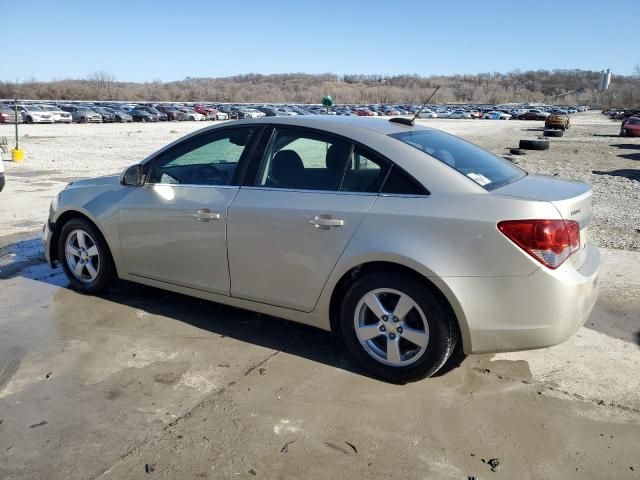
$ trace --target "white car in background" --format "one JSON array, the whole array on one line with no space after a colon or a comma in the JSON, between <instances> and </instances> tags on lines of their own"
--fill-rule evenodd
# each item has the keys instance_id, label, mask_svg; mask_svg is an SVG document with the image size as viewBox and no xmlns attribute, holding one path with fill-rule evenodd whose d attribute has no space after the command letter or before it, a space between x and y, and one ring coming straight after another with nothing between
<instances>
[{"instance_id":1,"label":"white car in background","mask_svg":"<svg viewBox=\"0 0 640 480\"><path fill-rule=\"evenodd\" d=\"M218 110L217 111L217 108L215 112L210 114L210 118L214 120L229 120L229 114Z\"/></svg>"},{"instance_id":2,"label":"white car in background","mask_svg":"<svg viewBox=\"0 0 640 480\"><path fill-rule=\"evenodd\" d=\"M70 113L64 111L57 107L50 105L42 105L42 108L52 114L55 123L72 123L72 117Z\"/></svg>"},{"instance_id":3,"label":"white car in background","mask_svg":"<svg viewBox=\"0 0 640 480\"><path fill-rule=\"evenodd\" d=\"M184 109L179 109L186 114L186 120L195 121L203 121L207 119L208 118L204 115L195 111L195 110L187 108L182 108Z\"/></svg>"},{"instance_id":4,"label":"white car in background","mask_svg":"<svg viewBox=\"0 0 640 480\"><path fill-rule=\"evenodd\" d=\"M438 116L438 114L429 109L425 109L418 114L418 118L437 118Z\"/></svg>"},{"instance_id":5,"label":"white car in background","mask_svg":"<svg viewBox=\"0 0 640 480\"><path fill-rule=\"evenodd\" d=\"M483 116L483 119L498 120L507 120L511 119L512 115L499 111L488 111L490 112L486 112Z\"/></svg>"},{"instance_id":6,"label":"white car in background","mask_svg":"<svg viewBox=\"0 0 640 480\"><path fill-rule=\"evenodd\" d=\"M38 123L54 123L54 117L53 113L46 110L42 107L38 105L18 105L17 108L22 117L24 122L29 124Z\"/></svg>"},{"instance_id":7,"label":"white car in background","mask_svg":"<svg viewBox=\"0 0 640 480\"><path fill-rule=\"evenodd\" d=\"M457 110L452 112L451 112L448 117L448 118L455 119L470 119L472 115L468 112L461 110Z\"/></svg>"},{"instance_id":8,"label":"white car in background","mask_svg":"<svg viewBox=\"0 0 640 480\"><path fill-rule=\"evenodd\" d=\"M266 114L254 108L243 108L245 109L241 109L242 115L243 113L243 118L261 118L266 116Z\"/></svg>"}]
</instances>

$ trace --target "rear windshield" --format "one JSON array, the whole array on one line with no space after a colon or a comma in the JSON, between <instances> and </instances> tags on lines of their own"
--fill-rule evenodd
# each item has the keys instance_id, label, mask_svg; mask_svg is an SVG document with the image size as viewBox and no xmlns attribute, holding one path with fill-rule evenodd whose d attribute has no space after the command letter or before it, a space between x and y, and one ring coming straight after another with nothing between
<instances>
[{"instance_id":1,"label":"rear windshield","mask_svg":"<svg viewBox=\"0 0 640 480\"><path fill-rule=\"evenodd\" d=\"M456 137L436 130L413 130L389 135L422 151L453 168L460 173L466 176L487 190L492 190L521 178L527 174L509 162L483 149Z\"/></svg>"}]
</instances>

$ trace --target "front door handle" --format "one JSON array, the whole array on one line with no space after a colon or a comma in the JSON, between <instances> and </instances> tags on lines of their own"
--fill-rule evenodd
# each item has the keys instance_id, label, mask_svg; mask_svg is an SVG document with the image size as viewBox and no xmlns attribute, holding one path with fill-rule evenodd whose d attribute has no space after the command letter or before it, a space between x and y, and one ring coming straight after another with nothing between
<instances>
[{"instance_id":1,"label":"front door handle","mask_svg":"<svg viewBox=\"0 0 640 480\"><path fill-rule=\"evenodd\" d=\"M217 212L213 212L207 208L202 209L198 209L197 213L192 214L195 219L201 222L208 222L212 220L220 219L221 214Z\"/></svg>"},{"instance_id":2,"label":"front door handle","mask_svg":"<svg viewBox=\"0 0 640 480\"><path fill-rule=\"evenodd\" d=\"M329 229L335 227L339 227L344 226L345 223L343 219L335 219L331 217L331 215L324 214L320 214L313 219L308 220L308 223L313 225L317 228L322 229Z\"/></svg>"}]
</instances>

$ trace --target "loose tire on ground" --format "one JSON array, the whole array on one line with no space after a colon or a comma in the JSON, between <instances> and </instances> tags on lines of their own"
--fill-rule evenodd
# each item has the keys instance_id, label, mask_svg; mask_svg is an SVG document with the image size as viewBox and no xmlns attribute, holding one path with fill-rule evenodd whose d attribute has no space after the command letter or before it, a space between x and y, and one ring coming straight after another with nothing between
<instances>
[{"instance_id":1,"label":"loose tire on ground","mask_svg":"<svg viewBox=\"0 0 640 480\"><path fill-rule=\"evenodd\" d=\"M514 155L526 155L526 151L524 149L518 148L510 148L509 152Z\"/></svg>"},{"instance_id":2,"label":"loose tire on ground","mask_svg":"<svg viewBox=\"0 0 640 480\"><path fill-rule=\"evenodd\" d=\"M399 272L369 274L357 279L348 290L342 304L340 314L340 329L344 340L355 359L367 370L377 376L395 383L405 383L419 380L434 374L444 365L454 350L458 339L458 329L450 309L431 291L410 275ZM388 347L392 331L396 331L398 345L402 345L399 350L405 349L401 356L403 365L386 364L383 359L376 359L366 341L361 341L358 335L362 335L362 330L355 325L362 319L363 312L374 325L386 326L390 327L379 335L374 331L376 341ZM382 292L382 297L376 297L389 303L385 306L390 315L385 322L368 307L369 303L364 301L374 292ZM420 322L425 323L423 330L426 334L426 347L419 347L411 341L407 344L410 333L414 334L419 330L411 329L411 325L419 327ZM401 301L393 298L396 294L418 307L411 308L396 324L392 318L402 309L397 305ZM422 349L411 358L411 349L420 348ZM401 332L396 328L403 325L406 331ZM387 348L386 359L391 360ZM396 304L389 308L395 299Z\"/></svg>"},{"instance_id":3,"label":"loose tire on ground","mask_svg":"<svg viewBox=\"0 0 640 480\"><path fill-rule=\"evenodd\" d=\"M58 251L58 258L72 289L85 293L98 293L104 290L112 278L114 272L112 258L108 247L102 235L91 223L84 219L78 218L74 218L65 223L62 227L59 235L57 247ZM74 233L79 231L83 232L88 235L88 240L85 238L87 247L92 246L96 246L98 260L93 259L92 264L97 273L94 279L82 281L76 277L69 262L68 257L67 243L69 239ZM82 273L86 278L91 276L88 269L82 269Z\"/></svg>"},{"instance_id":4,"label":"loose tire on ground","mask_svg":"<svg viewBox=\"0 0 640 480\"><path fill-rule=\"evenodd\" d=\"M524 139L519 141L519 148L527 150L538 150L540 151L549 149L549 140L536 140Z\"/></svg>"},{"instance_id":5,"label":"loose tire on ground","mask_svg":"<svg viewBox=\"0 0 640 480\"><path fill-rule=\"evenodd\" d=\"M564 130L554 130L548 129L543 132L543 135L547 137L563 137L564 132L562 131Z\"/></svg>"}]
</instances>

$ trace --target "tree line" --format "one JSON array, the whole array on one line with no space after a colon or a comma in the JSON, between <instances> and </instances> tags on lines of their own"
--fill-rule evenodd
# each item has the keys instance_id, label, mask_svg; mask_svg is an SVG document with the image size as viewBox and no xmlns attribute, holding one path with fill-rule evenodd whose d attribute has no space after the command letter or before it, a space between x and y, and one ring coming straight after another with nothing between
<instances>
[{"instance_id":1,"label":"tree line","mask_svg":"<svg viewBox=\"0 0 640 480\"><path fill-rule=\"evenodd\" d=\"M441 87L432 103L508 103L541 102L565 104L587 104L608 107L640 107L640 74L627 76L613 75L610 90L603 93L596 91L600 72L574 69L570 70L547 70L482 73L471 75L428 76L411 75L315 74L293 73L264 75L260 74L249 74L218 78L186 78L178 81L162 82L158 80L142 83L118 81L109 72L97 72L84 79L69 79L44 82L33 79L17 82L0 82L0 99L103 100L256 103L319 103L324 95L330 94L336 103L418 103L428 97L437 85ZM559 96L569 91L576 91L566 96Z\"/></svg>"}]
</instances>

